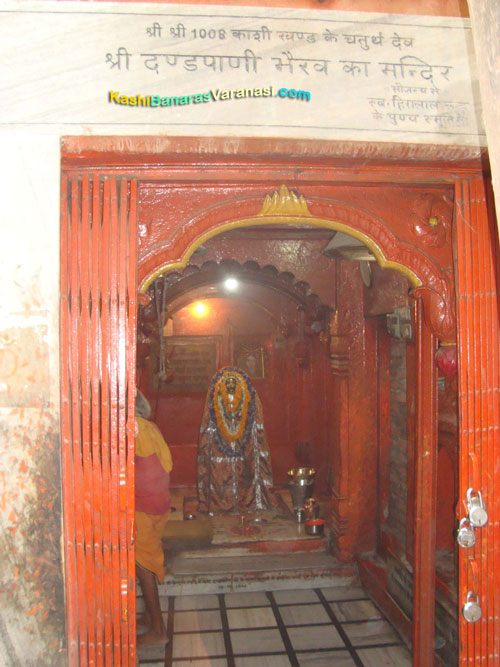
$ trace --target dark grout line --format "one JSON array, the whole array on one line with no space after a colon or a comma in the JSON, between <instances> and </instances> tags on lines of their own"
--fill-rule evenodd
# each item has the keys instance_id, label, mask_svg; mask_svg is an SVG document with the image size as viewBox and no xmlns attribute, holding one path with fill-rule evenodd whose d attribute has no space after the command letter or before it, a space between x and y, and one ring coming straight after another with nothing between
<instances>
[{"instance_id":1,"label":"dark grout line","mask_svg":"<svg viewBox=\"0 0 500 667\"><path fill-rule=\"evenodd\" d=\"M304 655L310 655L308 654L315 655L320 653L339 652L348 652L347 646L343 645L344 646L330 647L325 647L302 649L296 649L296 653L301 656Z\"/></svg>"},{"instance_id":2,"label":"dark grout line","mask_svg":"<svg viewBox=\"0 0 500 667\"><path fill-rule=\"evenodd\" d=\"M225 646L227 663L227 667L235 667L234 655L233 651L232 644L229 627L225 598L224 594L219 594L218 597L220 608L220 612L224 642Z\"/></svg>"},{"instance_id":3,"label":"dark grout line","mask_svg":"<svg viewBox=\"0 0 500 667\"><path fill-rule=\"evenodd\" d=\"M381 621L386 621L386 619L382 616L378 616L380 617L374 617L366 619L344 620L340 621L342 625L348 625L355 624L359 623L359 624L372 622Z\"/></svg>"},{"instance_id":4,"label":"dark grout line","mask_svg":"<svg viewBox=\"0 0 500 667\"><path fill-rule=\"evenodd\" d=\"M204 608L200 609L196 608L188 609L176 610L176 614L180 614L188 612L189 613L195 612L216 611L216 612L220 611L220 607L211 607L209 608Z\"/></svg>"},{"instance_id":5,"label":"dark grout line","mask_svg":"<svg viewBox=\"0 0 500 667\"><path fill-rule=\"evenodd\" d=\"M305 602L282 602L284 603L277 602L279 607L300 606L308 606L316 604L322 604L319 602L313 602L307 601ZM256 605L251 605L227 606L227 609L244 609L267 608L269 605L258 604ZM327 600L330 604L335 603L337 604L347 602L370 601L370 598L353 598L337 600ZM276 593L281 591L273 591Z\"/></svg>"},{"instance_id":6,"label":"dark grout line","mask_svg":"<svg viewBox=\"0 0 500 667\"><path fill-rule=\"evenodd\" d=\"M190 656L176 657L176 662L190 662L197 661L216 660L227 659L227 656L222 654L215 654L213 655L204 655L202 656L198 655Z\"/></svg>"},{"instance_id":7,"label":"dark grout line","mask_svg":"<svg viewBox=\"0 0 500 667\"><path fill-rule=\"evenodd\" d=\"M270 602L278 627L283 643L284 643L287 654L290 661L291 667L299 667L299 663L284 623L277 603L272 592L265 592Z\"/></svg>"},{"instance_id":8,"label":"dark grout line","mask_svg":"<svg viewBox=\"0 0 500 667\"><path fill-rule=\"evenodd\" d=\"M214 628L190 630L183 630L175 633L176 635L192 635L219 632L223 631L223 628L214 627ZM306 628L330 626L332 622L313 622L311 623L302 623L296 624L290 623L286 624L286 628ZM234 627L229 630L233 632L249 632L266 630L271 629L276 629L277 626L258 626L246 627ZM347 625L360 624L386 620L380 616L379 618L345 621L340 622L342 626Z\"/></svg>"},{"instance_id":9,"label":"dark grout line","mask_svg":"<svg viewBox=\"0 0 500 667\"><path fill-rule=\"evenodd\" d=\"M407 648L403 642L399 642L395 641L396 642L375 643L369 644L356 645L355 650L360 650L382 648L397 646L401 646Z\"/></svg>"},{"instance_id":10,"label":"dark grout line","mask_svg":"<svg viewBox=\"0 0 500 667\"><path fill-rule=\"evenodd\" d=\"M262 604L250 605L241 605L235 606L226 604L226 610L232 610L268 608L269 605ZM328 604L337 603L335 604L362 601L370 601L370 598L366 597L361 598L357 597L358 598L352 598L336 600L327 600ZM196 611L200 612L209 611L219 611L219 607L209 607L205 608L195 608L176 610L177 615L186 612L191 612ZM302 606L309 606L312 604L321 604L321 602L316 603L314 602L288 602L284 603L277 603L279 607Z\"/></svg>"},{"instance_id":11,"label":"dark grout line","mask_svg":"<svg viewBox=\"0 0 500 667\"><path fill-rule=\"evenodd\" d=\"M168 609L167 632L167 636L169 641L165 648L165 658L164 663L165 667L171 667L172 663L173 651L173 635L175 607L175 596L168 596Z\"/></svg>"},{"instance_id":12,"label":"dark grout line","mask_svg":"<svg viewBox=\"0 0 500 667\"><path fill-rule=\"evenodd\" d=\"M316 587L315 592L322 603L334 626L341 637L355 664L359 667L364 667L363 663L357 654L355 649L336 616L330 604L326 599L322 591Z\"/></svg>"}]
</instances>

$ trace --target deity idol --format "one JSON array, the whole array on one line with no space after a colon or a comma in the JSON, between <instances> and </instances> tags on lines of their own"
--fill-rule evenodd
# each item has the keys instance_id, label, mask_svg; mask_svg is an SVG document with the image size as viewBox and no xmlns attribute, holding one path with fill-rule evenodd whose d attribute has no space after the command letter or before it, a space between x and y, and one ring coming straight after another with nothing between
<instances>
[{"instance_id":1,"label":"deity idol","mask_svg":"<svg viewBox=\"0 0 500 667\"><path fill-rule=\"evenodd\" d=\"M226 367L217 372L213 378L208 392L200 430L198 449L198 498L200 511L212 513L243 513L272 508L270 494L272 483L271 461L264 428L261 403L247 375L240 368Z\"/></svg>"}]
</instances>

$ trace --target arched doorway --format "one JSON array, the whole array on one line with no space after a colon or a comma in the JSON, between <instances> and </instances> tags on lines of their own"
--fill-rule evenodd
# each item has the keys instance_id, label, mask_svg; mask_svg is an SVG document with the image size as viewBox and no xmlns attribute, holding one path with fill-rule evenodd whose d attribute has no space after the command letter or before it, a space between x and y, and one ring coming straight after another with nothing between
<instances>
[{"instance_id":1,"label":"arched doorway","mask_svg":"<svg viewBox=\"0 0 500 667\"><path fill-rule=\"evenodd\" d=\"M117 344L119 352L113 351L98 325L87 338L87 332L92 330L92 321L80 331L75 330L81 314L79 284L85 284L85 276L71 274L71 270L63 267L63 293L73 299L69 312L69 317L63 318L63 332L69 334L63 341L63 357L68 350L73 350L72 365L67 374L69 380L63 389L63 411L67 436L63 453L65 465L65 488L67 563L67 586L73 586L77 573L86 567L89 574L94 574L92 563L85 562L85 554L79 551L82 536L90 535L94 529L92 510L87 516L80 514L74 524L68 519L73 513L72 499L89 498L89 481L96 477L103 479L103 472L93 468L94 459L85 459L84 437L75 444L75 427L89 402L78 396L79 381L75 376L76 370L85 359L85 355L78 356L74 349L89 349L95 362L94 370L100 369L100 362L109 369L112 377L111 392L105 384L106 391L111 397L118 419L113 420L108 413L100 413L106 427L100 431L109 433L114 448L117 442L117 456L112 452L110 458L111 499L116 509L109 514L115 535L122 536L111 550L118 572L120 563L122 576L117 578L109 607L115 640L115 650L121 650L124 657L133 655L128 647L133 646L133 638L127 639L134 626L127 613L133 609L133 603L126 590L130 590L131 580L126 575L133 556L130 527L126 522L132 508L127 502L127 491L118 469L112 470L121 453L126 454L127 440L126 436L125 405L128 389L133 379L133 371L127 376L125 363L127 334L129 344L136 343L130 327L135 324L135 305L131 289L120 292L116 287L115 277L120 276L125 280L121 284L131 287L133 271L126 275L125 267L132 265L133 252L113 255L114 249L124 247L115 243L111 233L103 246L115 263L109 275L104 271L100 278L110 278L111 301L116 305L116 311L111 312L110 324L117 323L113 342ZM362 238L382 262L398 262L409 270L416 286L415 295L422 297L417 306L417 344L419 353L417 438L420 454L418 458L415 533L417 549L415 571L415 589L414 658L415 664L420 664L432 655L433 578L434 574L432 559L434 534L435 470L435 376L434 355L438 336L447 341L453 337L452 289L453 277L440 269L440 264L431 257L440 251L432 235L426 241L405 239L398 235L379 216L366 214L366 208L339 204L337 200L325 201L309 192L304 199L312 212L307 222L341 229ZM139 268L142 284L161 264L161 270L187 260L190 252L205 239L223 229L225 225L244 224L257 217L256 224L262 224L263 197L254 194L241 196L244 178L240 177L239 184L234 190L232 197L226 197L221 209L210 201L195 217L185 216L182 224L172 228L166 244L161 250L167 253L165 263L158 262L159 252L154 233L150 236L154 241L145 253ZM68 170L68 177L72 184L68 208L63 210L63 229L68 229L66 213L68 209L75 225L91 216L93 220L100 219L105 235L108 222L116 223L118 228L129 233L131 240L134 223L134 184L123 186L119 213L114 192L115 175L104 179L104 189L99 196L99 178L94 179L94 187L90 189L87 177ZM69 604L70 649L76 651L79 642L81 651L87 651L76 638L91 627L96 636L103 637L103 625L95 625L95 602L80 610ZM459 252L468 245L467 252L482 254L477 239L464 236L467 222L471 219L462 207L459 214L465 217L458 220L458 257L459 294L467 293L468 287L460 272L462 258ZM480 196L474 200L467 199L471 207L476 207L475 223L481 225L483 238L490 238L485 203L485 195L480 176L474 186ZM97 239L90 233L82 232L82 236L67 248L71 257L79 258L82 248L89 247L90 255ZM466 371L470 371L470 365L464 364L461 373L463 387L473 400L481 401L476 389L482 383L495 383L494 373L478 379L479 385L468 389ZM260 175L258 189L270 195L270 207L274 206L269 181L276 183L276 174ZM469 337L474 337L474 328L470 326L463 329L459 341L463 362ZM482 322L491 322L495 304L491 303L488 309L481 309ZM139 220L139 238L148 236L148 220ZM466 304L462 304L464 309L459 315L459 322L474 317ZM455 201L463 203L467 188L462 184ZM280 214L272 210L266 213L276 224L280 223ZM68 486L73 477L77 482L76 493L68 495ZM481 485L481 474L476 465L474 489ZM109 351L94 359L94 350L103 349L103 342ZM468 466L462 469L462 489L469 473ZM65 401L72 394L72 413ZM435 228L434 219L432 214L427 221L430 227ZM491 271L486 277L490 288L493 280ZM477 577L473 572L469 575L466 571L464 581L467 588L467 577ZM291 220L304 219L303 215L292 214ZM80 535L75 549L72 542L75 534ZM446 176L448 184L456 182L451 174ZM127 538L127 532L118 530L119 524L130 530ZM216 170L205 176L212 179ZM461 408L463 413L466 403L464 397ZM125 310L130 317L126 326ZM90 579L89 590L93 590L92 577ZM411 233L418 235L417 225ZM443 173L439 179L433 178L443 183ZM483 582L474 587L480 590ZM117 394L113 394L115 387L119 387ZM494 414L490 413L489 419L494 419ZM120 590L123 597L120 606ZM72 279L72 288L67 288Z\"/></svg>"}]
</instances>

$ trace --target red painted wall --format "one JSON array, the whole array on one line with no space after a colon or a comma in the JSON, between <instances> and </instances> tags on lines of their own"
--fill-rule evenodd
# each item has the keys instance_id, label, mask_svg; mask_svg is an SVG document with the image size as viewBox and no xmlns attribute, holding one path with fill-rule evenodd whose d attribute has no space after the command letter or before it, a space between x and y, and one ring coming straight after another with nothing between
<instances>
[{"instance_id":1,"label":"red painted wall","mask_svg":"<svg viewBox=\"0 0 500 667\"><path fill-rule=\"evenodd\" d=\"M206 317L198 319L192 315L190 306L183 307L173 315L173 336L220 336L218 367L232 364L230 336L257 336L263 341L265 375L263 379L254 379L253 383L263 405L264 421L271 454L275 484L287 484L287 470L298 465L311 464L317 469L316 492L325 491L329 465L330 440L328 395L327 386L329 382L328 346L315 335L307 335L306 341L310 354L310 363L304 369L298 366L295 350L297 339L295 324L297 304L290 299L281 298L281 309L277 311L276 294L271 290L267 290L266 310L254 303L236 298L216 298L203 300L209 309ZM172 451L174 466L171 478L172 485L194 487L196 483L196 458L199 429L207 392L171 393L152 394L147 368L140 379L141 387L152 403L154 419L160 428ZM254 259L262 265L273 263L281 270L290 268L285 262L281 262L279 244L255 243L249 252L245 252L246 243L240 243L229 249L222 238L214 243L210 257L218 259L235 257L239 260ZM304 255L303 262L296 265L301 277L313 278L319 248L327 243L296 241L294 256ZM316 286L326 293L333 293L333 275L335 262L323 257L322 274L316 276ZM285 350L274 344L281 317L289 323L290 336L284 340ZM297 442L308 442L308 446L297 451ZM266 290L259 290L260 303ZM231 335L227 322L231 321Z\"/></svg>"}]
</instances>

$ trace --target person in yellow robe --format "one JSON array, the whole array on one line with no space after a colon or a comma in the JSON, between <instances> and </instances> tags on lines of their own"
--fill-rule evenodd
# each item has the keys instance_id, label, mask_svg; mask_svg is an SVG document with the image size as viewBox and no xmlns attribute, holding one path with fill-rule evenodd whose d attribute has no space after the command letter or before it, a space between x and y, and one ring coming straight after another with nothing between
<instances>
[{"instance_id":1,"label":"person in yellow robe","mask_svg":"<svg viewBox=\"0 0 500 667\"><path fill-rule=\"evenodd\" d=\"M136 525L135 547L136 559L136 574L141 586L145 604L145 612L139 624L147 626L147 631L137 637L138 646L167 643L167 635L159 600L158 583L162 583L164 578L164 553L162 543L162 536L170 511L169 473L172 469L172 459L169 448L157 426L148 419L151 413L151 407L142 393L138 389L136 400L136 420L137 424L135 450L136 489L135 493L136 505L135 517Z\"/></svg>"}]
</instances>

